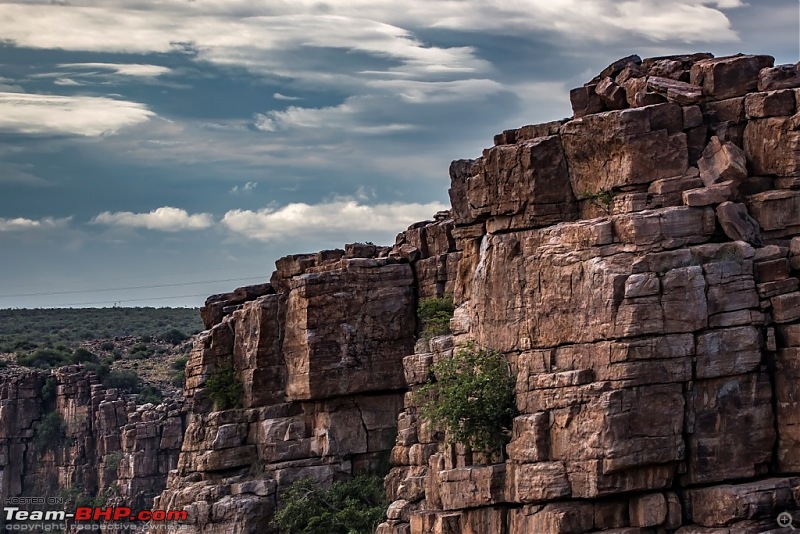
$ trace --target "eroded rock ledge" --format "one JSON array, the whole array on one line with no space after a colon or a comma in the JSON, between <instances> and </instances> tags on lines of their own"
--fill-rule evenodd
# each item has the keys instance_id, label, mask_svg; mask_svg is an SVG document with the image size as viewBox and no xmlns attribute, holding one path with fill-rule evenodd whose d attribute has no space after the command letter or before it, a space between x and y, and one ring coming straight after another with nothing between
<instances>
[{"instance_id":1,"label":"eroded rock ledge","mask_svg":"<svg viewBox=\"0 0 800 534\"><path fill-rule=\"evenodd\" d=\"M390 450L393 467L385 486L392 502L379 534L657 532L688 534L758 533L777 528L777 513L800 509L800 357L800 185L799 78L796 65L774 67L772 57L742 55L725 58L697 54L641 60L635 55L612 64L590 83L571 92L575 119L504 131L479 159L454 162L450 169L452 210L406 230L391 249L362 244L280 259L270 283L210 298L202 315L209 330L197 339L187 370L188 425L179 462L156 506L190 510L190 522L179 531L268 533L281 488L302 477L325 483L371 468ZM444 435L420 420L410 392L427 378L430 364L467 340L504 352L516 374L518 416L504 463L480 465L480 455L444 443ZM453 335L417 343L414 311L419 298L452 292L458 309L451 323ZM213 412L206 381L231 361L244 387L243 408Z\"/></svg>"}]
</instances>

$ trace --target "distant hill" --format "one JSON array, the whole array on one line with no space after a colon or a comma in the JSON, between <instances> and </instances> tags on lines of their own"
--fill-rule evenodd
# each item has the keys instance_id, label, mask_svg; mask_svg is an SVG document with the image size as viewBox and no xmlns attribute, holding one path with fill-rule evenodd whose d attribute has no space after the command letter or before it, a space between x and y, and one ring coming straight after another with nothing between
<instances>
[{"instance_id":1,"label":"distant hill","mask_svg":"<svg viewBox=\"0 0 800 534\"><path fill-rule=\"evenodd\" d=\"M0 309L0 353L23 351L57 344L73 345L90 340L107 339L132 336L157 338L174 329L189 335L199 332L204 328L197 308L159 308L141 307L137 308L115 307L108 308L4 309Z\"/></svg>"}]
</instances>

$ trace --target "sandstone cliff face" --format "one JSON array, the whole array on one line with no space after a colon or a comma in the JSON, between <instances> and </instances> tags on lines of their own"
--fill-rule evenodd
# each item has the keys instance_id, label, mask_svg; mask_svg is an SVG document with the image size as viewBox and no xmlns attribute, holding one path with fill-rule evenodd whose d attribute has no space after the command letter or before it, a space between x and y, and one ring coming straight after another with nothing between
<instances>
[{"instance_id":1,"label":"sandstone cliff face","mask_svg":"<svg viewBox=\"0 0 800 534\"><path fill-rule=\"evenodd\" d=\"M153 499L165 485L168 472L176 468L183 435L183 401L168 400L156 407L152 405L137 406L122 399L116 390L103 388L94 374L77 366L67 366L52 372L22 369L4 369L0 386L0 499L23 496L34 497L50 496L68 499L101 497L109 505L118 504L140 509L150 508ZM40 423L54 413L64 423L63 434L54 433L49 440L41 440ZM53 398L42 398L49 379L54 393Z\"/></svg>"},{"instance_id":2,"label":"sandstone cliff face","mask_svg":"<svg viewBox=\"0 0 800 534\"><path fill-rule=\"evenodd\" d=\"M503 464L480 464L481 456L443 442L443 435L422 420L410 394L405 397L387 490L393 502L379 534L651 532L718 533L778 531L777 514L800 509L798 387L800 295L796 270L800 265L799 165L797 100L800 83L795 66L773 67L770 56L711 57L700 55L641 60L635 56L616 62L590 83L571 92L575 119L502 132L479 159L454 162L451 169L455 247L461 254L453 284L457 306L451 335L420 344L403 362L411 390L428 379L430 365L467 340L504 352L516 374L517 417Z\"/></svg>"},{"instance_id":3,"label":"sandstone cliff face","mask_svg":"<svg viewBox=\"0 0 800 534\"><path fill-rule=\"evenodd\" d=\"M456 262L447 260L454 243L450 231L452 222L441 217L408 230L399 240L395 250L362 244L348 245L345 249L281 258L270 283L209 298L202 314L209 330L197 338L187 366L186 396L191 408L178 469L170 475L167 490L155 501L158 508L187 509L190 520L177 531L210 533L233 532L266 533L275 531L271 521L281 490L298 479L311 478L323 485L376 469L387 458L395 442L397 417L402 409L406 384L403 373L403 357L414 352L416 289L425 294L440 294L447 289L447 269L453 270ZM240 408L215 412L208 381L231 364L243 388Z\"/></svg>"}]
</instances>

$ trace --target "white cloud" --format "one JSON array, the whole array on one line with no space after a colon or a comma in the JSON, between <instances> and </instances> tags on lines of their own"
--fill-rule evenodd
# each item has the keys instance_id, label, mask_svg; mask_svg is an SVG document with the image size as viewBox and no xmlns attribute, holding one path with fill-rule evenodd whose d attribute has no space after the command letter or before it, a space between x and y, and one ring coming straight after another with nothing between
<instances>
[{"instance_id":1,"label":"white cloud","mask_svg":"<svg viewBox=\"0 0 800 534\"><path fill-rule=\"evenodd\" d=\"M71 134L87 136L95 136L115 133L122 128L147 121L155 115L144 104L102 97L45 95L0 92L0 132L9 132L25 134Z\"/></svg>"},{"instance_id":2,"label":"white cloud","mask_svg":"<svg viewBox=\"0 0 800 534\"><path fill-rule=\"evenodd\" d=\"M370 134L377 134L411 130L415 128L413 124L396 123L366 124L372 116L369 110L373 109L374 97L350 97L341 105L318 108L308 108L292 106L282 111L272 111L254 115L254 125L256 129L267 132L273 132L294 129L336 129L351 133Z\"/></svg>"},{"instance_id":3,"label":"white cloud","mask_svg":"<svg viewBox=\"0 0 800 534\"><path fill-rule=\"evenodd\" d=\"M321 235L341 235L343 239L357 239L377 233L394 234L416 221L430 218L435 212L448 208L443 204L435 202L425 204L415 203L389 203L366 205L353 198L342 198L318 204L294 203L278 208L265 208L257 211L247 210L232 210L227 212L222 220L222 224L234 233L253 239L264 241L277 241L295 238L306 238Z\"/></svg>"},{"instance_id":4,"label":"white cloud","mask_svg":"<svg viewBox=\"0 0 800 534\"><path fill-rule=\"evenodd\" d=\"M63 77L58 77L52 82L56 85L63 86L80 86L84 85L84 84L75 80L71 78Z\"/></svg>"},{"instance_id":5,"label":"white cloud","mask_svg":"<svg viewBox=\"0 0 800 534\"><path fill-rule=\"evenodd\" d=\"M300 97L285 95L277 92L273 94L273 98L277 100L290 101L295 101L303 99Z\"/></svg>"},{"instance_id":6,"label":"white cloud","mask_svg":"<svg viewBox=\"0 0 800 534\"><path fill-rule=\"evenodd\" d=\"M112 213L108 211L101 213L92 219L91 223L134 228L141 228L171 232L183 230L198 230L208 228L214 224L212 216L207 213L190 214L185 210L172 207L161 207L147 213L119 212Z\"/></svg>"},{"instance_id":7,"label":"white cloud","mask_svg":"<svg viewBox=\"0 0 800 534\"><path fill-rule=\"evenodd\" d=\"M60 64L59 67L63 68L95 71L95 73L111 72L122 76L151 78L170 73L171 69L167 67L149 64L131 64L101 63L96 62L92 63L72 63Z\"/></svg>"},{"instance_id":8,"label":"white cloud","mask_svg":"<svg viewBox=\"0 0 800 534\"><path fill-rule=\"evenodd\" d=\"M58 219L50 217L39 219L19 218L0 218L0 232L16 232L33 230L52 229L64 227L70 222L71 217Z\"/></svg>"},{"instance_id":9,"label":"white cloud","mask_svg":"<svg viewBox=\"0 0 800 534\"><path fill-rule=\"evenodd\" d=\"M317 0L280 0L258 3L247 0L213 0L202 2L167 0L146 4L137 0L78 0L67 5L52 5L42 2L0 3L0 22L4 39L22 47L128 53L165 53L179 50L190 51L200 60L248 68L254 72L328 84L342 84L369 73L342 73L336 62L321 58L310 64L297 61L298 53L317 47L346 50L395 61L399 64L385 73L385 78L397 73L423 79L438 76L464 77L491 70L491 64L477 56L472 47L446 47L429 45L414 35L417 30L436 28L488 32L525 37L536 31L550 31L569 36L570 40L625 43L633 34L654 41L727 42L739 39L722 10L741 6L740 0L558 0L520 0L514 3L498 0L408 0L402 4L364 0L330 0L323 5ZM115 73L130 76L157 76L169 71L164 67L149 65L84 64L82 68L114 69Z\"/></svg>"},{"instance_id":10,"label":"white cloud","mask_svg":"<svg viewBox=\"0 0 800 534\"><path fill-rule=\"evenodd\" d=\"M243 194L251 192L258 186L258 183L249 181L244 184L240 186L238 185L234 186L230 191L231 194Z\"/></svg>"}]
</instances>

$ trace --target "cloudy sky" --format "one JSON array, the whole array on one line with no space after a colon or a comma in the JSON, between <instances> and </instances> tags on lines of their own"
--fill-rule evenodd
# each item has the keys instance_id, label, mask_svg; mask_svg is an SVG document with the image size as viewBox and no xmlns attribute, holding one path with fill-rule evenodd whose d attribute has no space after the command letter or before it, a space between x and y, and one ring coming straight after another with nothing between
<instances>
[{"instance_id":1,"label":"cloudy sky","mask_svg":"<svg viewBox=\"0 0 800 534\"><path fill-rule=\"evenodd\" d=\"M448 162L475 156L503 129L570 116L568 89L583 83L612 60L633 53L648 56L705 50L720 56L740 52L773 54L778 63L796 62L800 53L797 0L517 0L406 0L399 2L356 0L28 0L0 3L0 308L121 305L196 306L209 294L268 279L277 257L365 240L390 245L397 232L447 206Z\"/></svg>"}]
</instances>

